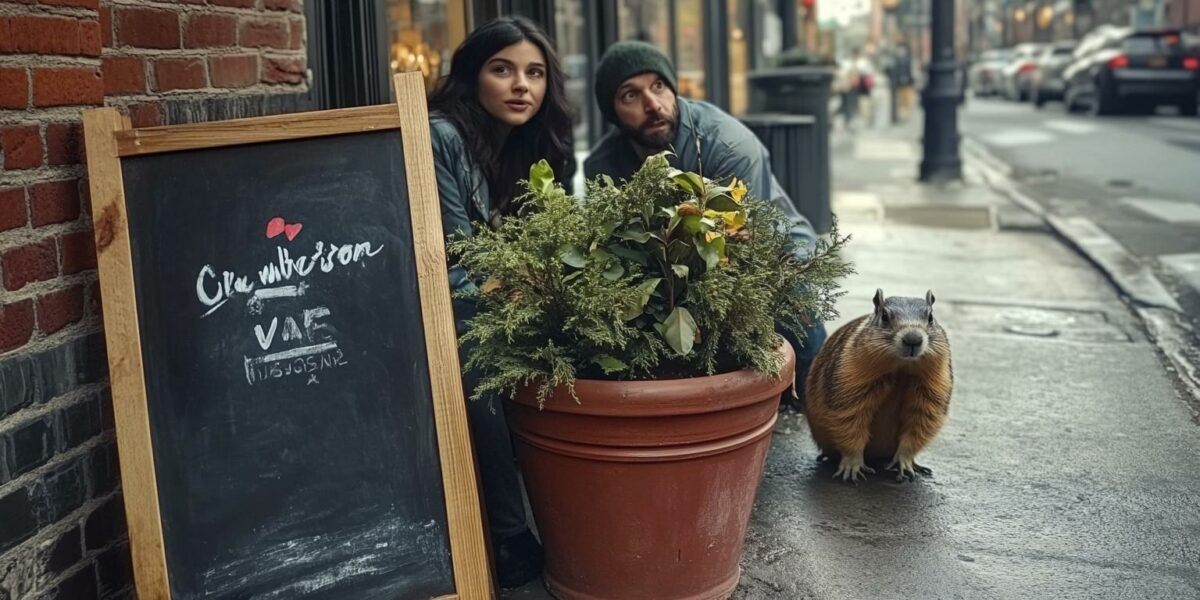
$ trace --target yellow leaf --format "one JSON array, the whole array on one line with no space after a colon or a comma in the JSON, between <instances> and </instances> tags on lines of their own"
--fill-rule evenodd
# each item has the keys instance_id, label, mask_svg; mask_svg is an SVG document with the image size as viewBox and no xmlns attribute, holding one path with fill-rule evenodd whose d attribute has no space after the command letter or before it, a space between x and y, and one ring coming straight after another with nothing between
<instances>
[{"instance_id":1,"label":"yellow leaf","mask_svg":"<svg viewBox=\"0 0 1200 600\"><path fill-rule=\"evenodd\" d=\"M741 204L741 203L747 192L747 188L744 182L736 178L734 178L731 183L731 187L730 194L732 198L736 203Z\"/></svg>"},{"instance_id":2,"label":"yellow leaf","mask_svg":"<svg viewBox=\"0 0 1200 600\"><path fill-rule=\"evenodd\" d=\"M706 242L711 242L715 239L719 238L723 236L723 234L715 231L705 232L705 238Z\"/></svg>"},{"instance_id":3,"label":"yellow leaf","mask_svg":"<svg viewBox=\"0 0 1200 600\"><path fill-rule=\"evenodd\" d=\"M713 219L720 219L724 225L725 233L730 234L735 233L743 228L747 220L745 211L717 211L709 209L705 211L704 216Z\"/></svg>"},{"instance_id":4,"label":"yellow leaf","mask_svg":"<svg viewBox=\"0 0 1200 600\"><path fill-rule=\"evenodd\" d=\"M502 287L503 283L500 279L493 277L487 279L480 287L481 291L485 293L489 293Z\"/></svg>"}]
</instances>

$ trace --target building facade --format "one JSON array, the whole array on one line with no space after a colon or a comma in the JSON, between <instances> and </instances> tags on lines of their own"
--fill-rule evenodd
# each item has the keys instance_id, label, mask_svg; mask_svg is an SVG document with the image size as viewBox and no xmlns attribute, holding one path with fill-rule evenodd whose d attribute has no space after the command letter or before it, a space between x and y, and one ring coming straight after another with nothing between
<instances>
[{"instance_id":1,"label":"building facade","mask_svg":"<svg viewBox=\"0 0 1200 600\"><path fill-rule=\"evenodd\" d=\"M134 597L116 447L80 121L84 108L115 106L141 127L383 103L390 99L390 72L420 71L430 87L446 70L453 50L475 26L501 14L523 14L541 23L555 40L568 77L567 90L578 115L576 145L583 149L605 129L592 100L590 77L602 50L619 39L641 39L661 47L678 65L680 92L740 112L747 106L745 75L774 55L796 44L804 27L815 19L816 4L805 0L0 0L0 561L0 599L19 600L54 597L81 600Z\"/></svg>"}]
</instances>

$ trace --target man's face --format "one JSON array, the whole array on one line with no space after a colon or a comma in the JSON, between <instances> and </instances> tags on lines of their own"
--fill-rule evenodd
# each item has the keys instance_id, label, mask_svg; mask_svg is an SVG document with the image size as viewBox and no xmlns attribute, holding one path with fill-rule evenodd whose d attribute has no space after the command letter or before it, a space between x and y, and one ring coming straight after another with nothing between
<instances>
[{"instance_id":1,"label":"man's face","mask_svg":"<svg viewBox=\"0 0 1200 600\"><path fill-rule=\"evenodd\" d=\"M648 72L631 77L623 82L618 88L614 102L619 128L641 146L655 150L666 150L675 140L678 123L678 109L675 94L671 88L657 73Z\"/></svg>"}]
</instances>

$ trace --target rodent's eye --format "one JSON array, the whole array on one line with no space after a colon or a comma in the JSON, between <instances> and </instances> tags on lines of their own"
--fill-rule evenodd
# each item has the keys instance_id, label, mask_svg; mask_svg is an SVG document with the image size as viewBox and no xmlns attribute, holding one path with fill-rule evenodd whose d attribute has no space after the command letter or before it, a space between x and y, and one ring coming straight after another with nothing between
<instances>
[{"instance_id":1,"label":"rodent's eye","mask_svg":"<svg viewBox=\"0 0 1200 600\"><path fill-rule=\"evenodd\" d=\"M934 322L934 317L932 312L930 312L928 316L928 322L931 326Z\"/></svg>"}]
</instances>

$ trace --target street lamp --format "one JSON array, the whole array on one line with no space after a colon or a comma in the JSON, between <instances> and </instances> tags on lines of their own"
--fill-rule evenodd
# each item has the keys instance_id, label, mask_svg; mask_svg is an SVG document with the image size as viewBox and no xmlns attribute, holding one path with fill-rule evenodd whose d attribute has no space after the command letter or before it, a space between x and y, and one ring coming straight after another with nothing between
<instances>
[{"instance_id":1,"label":"street lamp","mask_svg":"<svg viewBox=\"0 0 1200 600\"><path fill-rule=\"evenodd\" d=\"M923 144L923 156L920 168L920 180L924 182L936 182L962 179L957 116L957 109L962 91L959 82L954 40L955 28L954 10L955 0L932 0L933 7L931 28L932 40L932 59L929 66L929 81L923 93L923 105L925 114Z\"/></svg>"}]
</instances>

